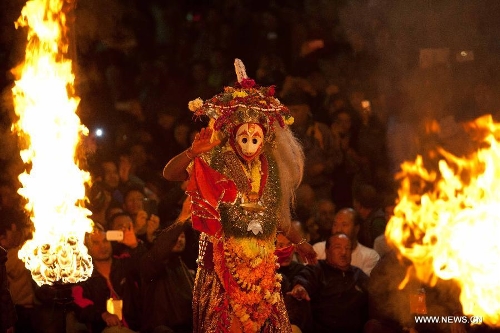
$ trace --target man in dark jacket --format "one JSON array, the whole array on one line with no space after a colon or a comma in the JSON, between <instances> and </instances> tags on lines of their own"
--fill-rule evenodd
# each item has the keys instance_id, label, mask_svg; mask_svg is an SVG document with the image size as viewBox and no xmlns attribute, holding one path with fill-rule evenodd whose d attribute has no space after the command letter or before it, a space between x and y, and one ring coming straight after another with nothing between
<instances>
[{"instance_id":1,"label":"man in dark jacket","mask_svg":"<svg viewBox=\"0 0 500 333\"><path fill-rule=\"evenodd\" d=\"M298 273L294 280L294 287L288 294L300 301L310 301L312 323L305 327L301 327L304 332L318 332L361 333L368 316L368 297L367 286L369 278L361 269L350 264L352 248L351 242L347 235L340 233L335 233L329 237L326 243L326 260L318 260L318 264L311 266L307 265L305 269Z\"/></svg>"},{"instance_id":2,"label":"man in dark jacket","mask_svg":"<svg viewBox=\"0 0 500 333\"><path fill-rule=\"evenodd\" d=\"M189 270L181 257L186 247L186 233L193 233L190 222L177 222L161 232L152 247L141 260L141 279L143 287L143 325L140 333L187 333L193 331L192 303L194 279L194 272Z\"/></svg>"},{"instance_id":3,"label":"man in dark jacket","mask_svg":"<svg viewBox=\"0 0 500 333\"><path fill-rule=\"evenodd\" d=\"M114 332L128 332L140 330L141 299L138 270L140 258L145 252L144 246L138 242L131 224L129 229L124 230L122 243L130 248L130 257L122 258L114 258L110 241L106 239L106 234L102 226L96 224L93 233L87 234L86 243L94 264L94 270L91 277L73 288L74 301L77 306L76 312L78 320L90 326L93 332L101 332L108 327L114 327ZM115 306L108 306L110 302Z\"/></svg>"}]
</instances>

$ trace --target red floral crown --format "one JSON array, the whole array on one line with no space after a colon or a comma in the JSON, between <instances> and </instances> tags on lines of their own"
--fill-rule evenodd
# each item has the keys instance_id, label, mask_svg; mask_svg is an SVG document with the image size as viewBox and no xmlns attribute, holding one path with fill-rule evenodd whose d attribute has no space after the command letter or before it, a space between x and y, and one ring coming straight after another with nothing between
<instances>
[{"instance_id":1,"label":"red floral crown","mask_svg":"<svg viewBox=\"0 0 500 333\"><path fill-rule=\"evenodd\" d=\"M290 113L289 109L274 97L275 91L275 86L263 87L256 84L254 80L247 77L244 65L240 59L235 59L234 65L238 80L234 87L225 87L224 91L205 101L199 98L189 102L189 108L195 115L200 116L205 115L214 120L213 129L224 132L226 136L230 135L235 127L243 123L257 123L261 125L266 133L272 132L273 125L276 121L282 128L293 123L293 118Z\"/></svg>"}]
</instances>

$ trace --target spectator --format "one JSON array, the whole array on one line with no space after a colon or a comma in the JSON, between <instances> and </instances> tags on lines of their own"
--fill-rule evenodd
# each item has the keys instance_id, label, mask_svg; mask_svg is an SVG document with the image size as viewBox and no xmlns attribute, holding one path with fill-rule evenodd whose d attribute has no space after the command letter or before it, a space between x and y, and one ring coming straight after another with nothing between
<instances>
[{"instance_id":1,"label":"spectator","mask_svg":"<svg viewBox=\"0 0 500 333\"><path fill-rule=\"evenodd\" d=\"M290 93L283 97L283 103L289 107L290 111L294 118L294 122L291 126L292 131L300 141L304 150L305 158L304 176L303 183L309 184L313 189L317 198L326 199L331 199L332 173L335 165L340 161L338 152L335 150L332 133L326 124L316 121L312 117L312 113L308 98L304 92Z\"/></svg>"},{"instance_id":2,"label":"spectator","mask_svg":"<svg viewBox=\"0 0 500 333\"><path fill-rule=\"evenodd\" d=\"M133 332L140 329L141 298L139 286L139 275L138 270L140 259L145 250L138 241L132 228L126 229L124 233L123 243L131 248L131 258L113 258L111 242L107 240L105 231L102 226L95 224L94 231L86 236L86 244L93 261L94 269L91 277L86 281L80 283L72 289L74 301L77 307L76 312L78 320L88 325L92 332ZM110 303L116 304L116 307L106 305Z\"/></svg>"},{"instance_id":3,"label":"spectator","mask_svg":"<svg viewBox=\"0 0 500 333\"><path fill-rule=\"evenodd\" d=\"M331 200L325 199L320 199L315 202L313 209L313 216L305 223L308 228L311 236L310 243L314 244L318 242L325 241L331 233L331 231L334 221L336 210L335 204Z\"/></svg>"},{"instance_id":4,"label":"spectator","mask_svg":"<svg viewBox=\"0 0 500 333\"><path fill-rule=\"evenodd\" d=\"M7 249L7 260L5 264L12 299L18 319L15 326L15 332L22 333L31 333L35 332L40 333L57 333L64 329L64 324L72 312L69 303L69 293L63 288L59 288L47 285L37 286L32 279L31 272L26 268L25 263L18 257L19 251L26 240L30 237L28 229L28 220L26 215L22 211L14 209L6 210L0 209L0 245Z\"/></svg>"},{"instance_id":5,"label":"spectator","mask_svg":"<svg viewBox=\"0 0 500 333\"><path fill-rule=\"evenodd\" d=\"M294 278L305 266L294 259L296 253L294 244L282 233L278 233L276 239L276 250L275 252L278 257L279 266L278 273L282 275L281 288L283 295L284 295L291 290L292 286L291 284ZM299 320L303 317L299 314L304 310L295 302L290 302L290 298L285 298L285 304L292 326L292 330L296 330L300 327L304 327L304 323Z\"/></svg>"},{"instance_id":6,"label":"spectator","mask_svg":"<svg viewBox=\"0 0 500 333\"><path fill-rule=\"evenodd\" d=\"M146 254L141 262L141 278L143 285L143 325L140 332L147 333L151 332L158 333L187 333L193 331L192 301L194 280L194 271L188 269L181 256L186 247L186 236L184 231L191 228L188 222L178 222L162 232L152 247Z\"/></svg>"},{"instance_id":7,"label":"spectator","mask_svg":"<svg viewBox=\"0 0 500 333\"><path fill-rule=\"evenodd\" d=\"M366 275L370 276L371 271L376 265L380 258L379 254L374 250L363 245L358 242L357 237L360 227L361 219L354 209L350 208L342 208L335 216L334 223L331 230L332 234L339 233L344 233L349 237L352 243L351 265L361 268ZM318 259L325 259L326 256L325 251L326 242L318 242L312 246L318 255Z\"/></svg>"},{"instance_id":8,"label":"spectator","mask_svg":"<svg viewBox=\"0 0 500 333\"><path fill-rule=\"evenodd\" d=\"M353 206L356 211L361 217L362 221L358 237L360 243L368 247L373 248L375 238L384 233L387 221L386 220L386 216L384 210L380 206L376 189L372 186L368 184L361 184L356 186L353 192Z\"/></svg>"},{"instance_id":9,"label":"spectator","mask_svg":"<svg viewBox=\"0 0 500 333\"><path fill-rule=\"evenodd\" d=\"M336 149L340 152L341 160L339 164L335 166L332 176L333 181L332 192L332 199L338 208L352 207L352 189L355 176L359 171L360 166L357 161L356 154L353 144L356 135L353 124L353 114L346 109L340 109L333 114L333 120L331 127Z\"/></svg>"},{"instance_id":10,"label":"spectator","mask_svg":"<svg viewBox=\"0 0 500 333\"><path fill-rule=\"evenodd\" d=\"M127 161L122 159L119 164L112 158L108 157L104 157L98 164L93 176L94 182L101 181L104 188L110 192L112 197L112 200L123 204L123 197L125 189L132 184L129 179L130 167L130 163Z\"/></svg>"},{"instance_id":11,"label":"spectator","mask_svg":"<svg viewBox=\"0 0 500 333\"><path fill-rule=\"evenodd\" d=\"M374 245L373 249L382 257L386 254L390 252L391 250L386 238L385 233L383 233L375 238ZM394 195L387 195L384 206L384 210L386 221L388 222L394 214L394 210L396 205L396 200Z\"/></svg>"},{"instance_id":12,"label":"spectator","mask_svg":"<svg viewBox=\"0 0 500 333\"><path fill-rule=\"evenodd\" d=\"M124 197L123 210L132 217L134 224L134 230L137 237L145 243L148 247L155 241L156 233L160 225L160 220L158 215L156 202L147 198L140 187L131 187L125 191Z\"/></svg>"},{"instance_id":13,"label":"spectator","mask_svg":"<svg viewBox=\"0 0 500 333\"><path fill-rule=\"evenodd\" d=\"M294 259L295 251L295 247L293 243L282 233L278 233L276 239L276 253L278 257L278 261L280 265L278 272L283 276L282 285L282 289L283 293L290 291L292 286L290 285L295 275L304 268L303 264Z\"/></svg>"},{"instance_id":14,"label":"spectator","mask_svg":"<svg viewBox=\"0 0 500 333\"><path fill-rule=\"evenodd\" d=\"M116 231L121 231L125 233L128 229L134 228L133 218L127 213L122 211L114 214L110 217L109 222L109 230ZM133 250L128 246L121 241L111 241L113 257L117 258L121 258L130 257Z\"/></svg>"},{"instance_id":15,"label":"spectator","mask_svg":"<svg viewBox=\"0 0 500 333\"><path fill-rule=\"evenodd\" d=\"M30 272L26 267L23 261L19 258L18 253L24 242L28 236L27 219L26 215L16 209L0 209L0 246L7 250L5 266L12 300L15 306L18 319L15 326L15 333L30 333L34 331L36 321L34 284Z\"/></svg>"},{"instance_id":16,"label":"spectator","mask_svg":"<svg viewBox=\"0 0 500 333\"><path fill-rule=\"evenodd\" d=\"M179 113L180 108L175 107L171 107L167 109L161 109L157 111L156 119L156 123L152 130L154 140L156 143L156 150L161 157L167 159L173 155L175 155L175 151L178 149L175 141L174 134L174 127L179 117Z\"/></svg>"},{"instance_id":17,"label":"spectator","mask_svg":"<svg viewBox=\"0 0 500 333\"><path fill-rule=\"evenodd\" d=\"M13 182L7 181L0 181L0 209L13 209L19 206L21 202L21 196L16 192L16 188Z\"/></svg>"},{"instance_id":18,"label":"spectator","mask_svg":"<svg viewBox=\"0 0 500 333\"><path fill-rule=\"evenodd\" d=\"M127 156L130 162L130 168L129 177L132 178L133 177L138 178L138 182L143 182L151 177L151 175L157 174L161 175L161 167L153 155L152 149L150 144L140 142L136 142L129 145L128 152ZM150 197L153 195L148 187L145 187L144 191L147 191L147 196Z\"/></svg>"},{"instance_id":19,"label":"spectator","mask_svg":"<svg viewBox=\"0 0 500 333\"><path fill-rule=\"evenodd\" d=\"M308 221L311 217L313 215L313 211L316 200L316 196L313 189L310 185L305 183L301 183L296 191L295 208L294 213L294 217L298 220L302 222ZM308 230L309 236L316 233L316 230ZM315 235L312 238L316 239L319 236ZM310 241L310 238L307 239Z\"/></svg>"},{"instance_id":20,"label":"spectator","mask_svg":"<svg viewBox=\"0 0 500 333\"><path fill-rule=\"evenodd\" d=\"M110 191L104 186L102 182L97 181L89 188L87 196L89 201L88 206L89 210L92 212L91 219L95 222L99 223L106 228L108 228L106 213L108 209L112 203L112 195Z\"/></svg>"},{"instance_id":21,"label":"spectator","mask_svg":"<svg viewBox=\"0 0 500 333\"><path fill-rule=\"evenodd\" d=\"M4 248L0 246L0 332L7 333L14 333L14 328L17 318L16 311L11 296L9 289L9 285L7 277L7 272L5 267L5 263L7 260L7 252Z\"/></svg>"},{"instance_id":22,"label":"spectator","mask_svg":"<svg viewBox=\"0 0 500 333\"><path fill-rule=\"evenodd\" d=\"M302 271L297 274L293 282L294 286L288 294L300 301L305 300L310 302L312 323L301 329L305 332L328 332L361 333L364 325L368 318L368 277L361 269L351 265L352 243L348 236L340 232L329 237L326 243L326 259L318 261L316 265L308 266Z\"/></svg>"},{"instance_id":23,"label":"spectator","mask_svg":"<svg viewBox=\"0 0 500 333\"><path fill-rule=\"evenodd\" d=\"M389 168L389 162L387 154L386 133L386 129L380 120L378 116L372 109L371 101L367 99L364 91L356 87L351 90L349 97L351 105L356 112L359 120L359 127L355 128L356 134L356 139L353 143L356 152L352 156L360 167L358 175L361 181L370 182L374 182L379 181L378 175Z\"/></svg>"}]
</instances>

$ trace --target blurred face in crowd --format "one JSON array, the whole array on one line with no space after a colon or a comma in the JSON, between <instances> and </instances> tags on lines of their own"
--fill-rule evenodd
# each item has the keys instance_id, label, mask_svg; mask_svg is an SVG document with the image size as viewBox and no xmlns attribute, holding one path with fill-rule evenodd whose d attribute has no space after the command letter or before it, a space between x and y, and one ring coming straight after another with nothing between
<instances>
[{"instance_id":1,"label":"blurred face in crowd","mask_svg":"<svg viewBox=\"0 0 500 333\"><path fill-rule=\"evenodd\" d=\"M384 207L384 212L386 220L387 221L388 221L394 216L394 212L395 206L393 203L392 205L388 205Z\"/></svg>"},{"instance_id":2,"label":"blurred face in crowd","mask_svg":"<svg viewBox=\"0 0 500 333\"><path fill-rule=\"evenodd\" d=\"M314 219L311 218L306 221L306 228L311 240L315 240L319 238L320 236L318 232L319 227L318 226Z\"/></svg>"},{"instance_id":3,"label":"blurred face in crowd","mask_svg":"<svg viewBox=\"0 0 500 333\"><path fill-rule=\"evenodd\" d=\"M134 144L130 149L130 157L131 163L135 166L143 166L148 163L148 158L146 150L144 146L140 144Z\"/></svg>"},{"instance_id":4,"label":"blurred face in crowd","mask_svg":"<svg viewBox=\"0 0 500 333\"><path fill-rule=\"evenodd\" d=\"M177 241L174 247L173 246L172 252L177 253L184 251L186 244L186 237L184 232L182 232L178 237Z\"/></svg>"},{"instance_id":5,"label":"blurred face in crowd","mask_svg":"<svg viewBox=\"0 0 500 333\"><path fill-rule=\"evenodd\" d=\"M106 235L104 231L98 231L89 235L87 239L87 245L89 253L93 260L94 261L106 261L111 259L112 253L112 247L110 241L106 240Z\"/></svg>"},{"instance_id":6,"label":"blurred face in crowd","mask_svg":"<svg viewBox=\"0 0 500 333\"><path fill-rule=\"evenodd\" d=\"M145 198L144 194L137 190L132 190L127 193L124 199L123 207L126 212L132 215L136 215L140 210L144 210L144 198Z\"/></svg>"},{"instance_id":7,"label":"blurred face in crowd","mask_svg":"<svg viewBox=\"0 0 500 333\"><path fill-rule=\"evenodd\" d=\"M110 226L110 230L124 230L133 228L133 221L131 217L127 215L121 215L117 216L111 221Z\"/></svg>"},{"instance_id":8,"label":"blurred face in crowd","mask_svg":"<svg viewBox=\"0 0 500 333\"><path fill-rule=\"evenodd\" d=\"M310 107L306 104L298 104L296 105L291 105L290 104L289 109L294 119L294 122L291 127L300 127L306 125L308 122L310 110Z\"/></svg>"},{"instance_id":9,"label":"blurred face in crowd","mask_svg":"<svg viewBox=\"0 0 500 333\"><path fill-rule=\"evenodd\" d=\"M16 202L16 190L12 187L8 185L0 185L0 208L11 208L15 206Z\"/></svg>"},{"instance_id":10,"label":"blurred face in crowd","mask_svg":"<svg viewBox=\"0 0 500 333\"><path fill-rule=\"evenodd\" d=\"M106 221L109 223L112 216L116 214L124 212L123 208L119 207L110 207L106 212ZM111 229L113 228L108 228Z\"/></svg>"},{"instance_id":11,"label":"blurred face in crowd","mask_svg":"<svg viewBox=\"0 0 500 333\"><path fill-rule=\"evenodd\" d=\"M347 235L343 234L337 234L330 236L328 247L326 249L326 259L327 263L338 268L342 270L348 270L350 266L352 249L351 242Z\"/></svg>"},{"instance_id":12,"label":"blurred face in crowd","mask_svg":"<svg viewBox=\"0 0 500 333\"><path fill-rule=\"evenodd\" d=\"M279 249L286 248L293 245L292 244L292 243L287 237L280 233L278 233L276 239L276 248ZM285 258L281 258L280 262L280 266L289 266L292 261L294 252L292 251L289 256Z\"/></svg>"},{"instance_id":13,"label":"blurred face in crowd","mask_svg":"<svg viewBox=\"0 0 500 333\"><path fill-rule=\"evenodd\" d=\"M163 128L161 129L169 130L172 128L173 128L176 118L176 117L167 113L161 113L159 114L158 115L158 124Z\"/></svg>"},{"instance_id":14,"label":"blurred face in crowd","mask_svg":"<svg viewBox=\"0 0 500 333\"><path fill-rule=\"evenodd\" d=\"M355 211L350 208L340 210L335 216L334 221L332 228L332 234L337 233L343 233L347 235L353 241L357 239L357 235L359 231L359 225L354 224Z\"/></svg>"},{"instance_id":15,"label":"blurred face in crowd","mask_svg":"<svg viewBox=\"0 0 500 333\"><path fill-rule=\"evenodd\" d=\"M320 229L330 231L334 221L336 208L334 203L328 200L323 200L318 203L316 215L316 222Z\"/></svg>"},{"instance_id":16,"label":"blurred face in crowd","mask_svg":"<svg viewBox=\"0 0 500 333\"><path fill-rule=\"evenodd\" d=\"M104 162L102 163L103 173L103 180L106 185L110 188L112 189L117 188L120 182L120 178L119 176L118 169L115 163L108 161L109 162Z\"/></svg>"},{"instance_id":17,"label":"blurred face in crowd","mask_svg":"<svg viewBox=\"0 0 500 333\"><path fill-rule=\"evenodd\" d=\"M174 137L177 143L178 143L183 146L189 146L189 141L190 127L186 124L185 124L179 123L181 124L177 124L174 128Z\"/></svg>"},{"instance_id":18,"label":"blurred face in crowd","mask_svg":"<svg viewBox=\"0 0 500 333\"><path fill-rule=\"evenodd\" d=\"M346 134L350 131L352 124L352 120L350 114L347 112L340 112L337 116L335 120L335 124L339 127L340 133Z\"/></svg>"},{"instance_id":19,"label":"blurred face in crowd","mask_svg":"<svg viewBox=\"0 0 500 333\"><path fill-rule=\"evenodd\" d=\"M16 235L18 234L16 225L13 223L10 224L10 230L8 227L4 232L4 234L0 234L0 246L8 250L18 245L18 241L17 241L20 237Z\"/></svg>"}]
</instances>

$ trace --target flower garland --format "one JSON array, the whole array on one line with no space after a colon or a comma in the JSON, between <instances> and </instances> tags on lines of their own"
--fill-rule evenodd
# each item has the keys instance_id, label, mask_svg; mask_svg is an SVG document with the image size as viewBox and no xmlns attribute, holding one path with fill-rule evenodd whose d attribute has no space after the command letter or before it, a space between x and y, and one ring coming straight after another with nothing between
<instances>
[{"instance_id":1,"label":"flower garland","mask_svg":"<svg viewBox=\"0 0 500 333\"><path fill-rule=\"evenodd\" d=\"M274 304L280 300L281 276L276 272L277 265L273 242L269 240L262 240L254 238L235 238L231 237L224 240L218 240L224 243L214 247L221 249L214 252L214 262L216 271L230 297L229 302L235 316L241 323L243 327L243 332L248 333L258 332L272 312Z\"/></svg>"},{"instance_id":2,"label":"flower garland","mask_svg":"<svg viewBox=\"0 0 500 333\"><path fill-rule=\"evenodd\" d=\"M262 170L261 169L261 162L259 158L257 158L253 161L255 161L252 166L251 173L251 184L252 192L259 193L260 189L261 181Z\"/></svg>"},{"instance_id":3,"label":"flower garland","mask_svg":"<svg viewBox=\"0 0 500 333\"><path fill-rule=\"evenodd\" d=\"M261 166L261 162L259 158L255 158L251 163L250 170L241 162L242 163L242 167L250 183L251 187L251 192L254 193L259 193L261 184L261 177L262 173Z\"/></svg>"}]
</instances>

